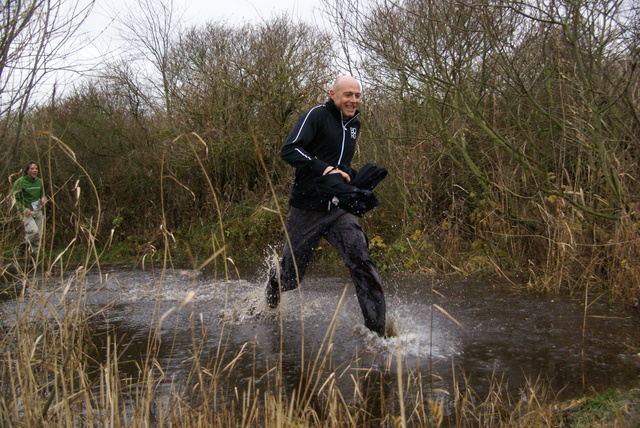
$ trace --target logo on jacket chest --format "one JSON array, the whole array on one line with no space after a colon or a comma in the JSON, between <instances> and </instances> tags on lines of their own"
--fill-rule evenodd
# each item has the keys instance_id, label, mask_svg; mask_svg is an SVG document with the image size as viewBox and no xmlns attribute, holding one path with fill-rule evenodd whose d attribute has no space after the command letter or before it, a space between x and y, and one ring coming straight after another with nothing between
<instances>
[{"instance_id":1,"label":"logo on jacket chest","mask_svg":"<svg viewBox=\"0 0 640 428\"><path fill-rule=\"evenodd\" d=\"M352 139L355 140L357 137L357 128L353 127L350 127L350 134Z\"/></svg>"}]
</instances>

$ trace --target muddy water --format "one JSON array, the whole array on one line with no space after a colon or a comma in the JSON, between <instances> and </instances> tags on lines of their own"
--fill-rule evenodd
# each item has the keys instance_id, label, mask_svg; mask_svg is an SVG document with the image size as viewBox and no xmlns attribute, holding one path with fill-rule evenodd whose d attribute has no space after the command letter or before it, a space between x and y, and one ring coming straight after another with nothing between
<instances>
[{"instance_id":1,"label":"muddy water","mask_svg":"<svg viewBox=\"0 0 640 428\"><path fill-rule=\"evenodd\" d=\"M106 308L110 308L95 317L96 345L104 352L104 331L116 335L121 346L121 371L136 377L137 363L147 355L150 326L160 326L161 346L154 352L168 380L179 384L188 377L195 345L201 346L203 364L225 355L229 360L243 350L229 374L230 386L241 388L254 381L263 391L272 380L264 375L282 359L285 386L293 390L298 387L305 366L314 360L319 350L326 354L323 340L333 318L337 322L330 352L332 365L338 372L345 367L374 368L390 391L396 386L397 355L401 356L402 370L419 371L426 384L436 389L450 391L454 382L464 377L472 389L481 395L486 392L492 378L500 379L516 392L530 382L541 378L566 398L580 395L586 391L637 387L640 380L640 358L637 354L640 317L624 305L608 305L595 295L589 297L586 313L584 296L576 298L536 296L479 282L396 276L384 278L389 321L396 336L380 339L364 327L354 292L347 277L308 277L299 291L285 293L278 311L267 309L264 304L262 279L217 279L212 275L187 270L145 271L119 267L88 275L77 281L71 276L65 280L71 284L66 300L85 289L89 309L97 313ZM17 301L7 300L1 303L5 317L18 307ZM46 290L31 290L31 297L56 288L49 283ZM344 387L350 388L349 376L343 373ZM62 299L62 293L56 293L50 300ZM340 297L346 289L343 304L339 307Z\"/></svg>"}]
</instances>

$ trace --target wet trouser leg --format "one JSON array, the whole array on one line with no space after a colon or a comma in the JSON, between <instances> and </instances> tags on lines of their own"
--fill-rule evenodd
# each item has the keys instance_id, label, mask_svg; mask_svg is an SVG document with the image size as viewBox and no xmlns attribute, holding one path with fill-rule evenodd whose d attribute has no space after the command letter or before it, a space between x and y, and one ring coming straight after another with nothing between
<instances>
[{"instance_id":1,"label":"wet trouser leg","mask_svg":"<svg viewBox=\"0 0 640 428\"><path fill-rule=\"evenodd\" d=\"M271 281L276 284L279 278L282 291L295 289L301 281L321 237L325 237L339 252L351 274L360 307L362 311L366 327L382 335L385 327L385 301L380 279L376 269L369 255L367 239L355 216L339 209L329 212L307 211L291 207L286 222L286 229L291 242L286 243L279 272L274 269L271 274Z\"/></svg>"},{"instance_id":2,"label":"wet trouser leg","mask_svg":"<svg viewBox=\"0 0 640 428\"><path fill-rule=\"evenodd\" d=\"M271 282L274 283L280 282L281 290L286 291L295 289L302 280L317 245L324 232L325 226L321 220L328 214L322 212L302 210L291 207L286 219L286 232L289 238L285 243L279 274L274 268L271 273Z\"/></svg>"},{"instance_id":3,"label":"wet trouser leg","mask_svg":"<svg viewBox=\"0 0 640 428\"><path fill-rule=\"evenodd\" d=\"M386 309L385 300L380 278L374 264L370 258L367 238L354 215L339 210L342 214L333 222L325 237L339 252L346 266L349 270L355 287L358 300L364 319L365 326L371 330L381 335L385 334L385 325Z\"/></svg>"}]
</instances>

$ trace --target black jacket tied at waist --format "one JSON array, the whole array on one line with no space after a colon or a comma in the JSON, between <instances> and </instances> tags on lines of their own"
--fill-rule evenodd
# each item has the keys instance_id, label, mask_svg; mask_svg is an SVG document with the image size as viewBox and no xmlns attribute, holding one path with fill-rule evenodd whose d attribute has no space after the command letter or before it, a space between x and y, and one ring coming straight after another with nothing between
<instances>
[{"instance_id":1,"label":"black jacket tied at waist","mask_svg":"<svg viewBox=\"0 0 640 428\"><path fill-rule=\"evenodd\" d=\"M317 191L332 198L332 203L348 212L361 217L370 210L379 205L379 202L373 192L374 187L381 182L388 174L387 170L373 163L368 163L360 169L354 178L350 183L346 183L341 174L327 174L315 179L316 187Z\"/></svg>"}]
</instances>

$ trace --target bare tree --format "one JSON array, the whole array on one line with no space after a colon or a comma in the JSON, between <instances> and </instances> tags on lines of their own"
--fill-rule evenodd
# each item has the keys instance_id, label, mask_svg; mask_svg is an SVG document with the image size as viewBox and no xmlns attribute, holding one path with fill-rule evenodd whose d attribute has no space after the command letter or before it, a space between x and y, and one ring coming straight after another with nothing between
<instances>
[{"instance_id":1,"label":"bare tree","mask_svg":"<svg viewBox=\"0 0 640 428\"><path fill-rule=\"evenodd\" d=\"M182 16L178 15L173 0L137 0L131 4L136 5L122 23L126 30L124 37L127 42L124 60L128 68L140 77L138 92L147 94L150 106L156 105L151 98L160 98L165 111L170 120L173 114L171 98L175 89L170 64L171 46L180 39Z\"/></svg>"},{"instance_id":2,"label":"bare tree","mask_svg":"<svg viewBox=\"0 0 640 428\"><path fill-rule=\"evenodd\" d=\"M253 187L264 181L259 179L260 169L255 169L257 162L253 140L256 136L266 163L278 162L279 158L277 154L289 128L304 108L320 101L331 77L329 62L333 55L330 40L327 35L303 23L295 24L286 15L254 24L247 24L240 27L231 27L218 23L209 23L203 28L194 28L184 34L171 55L177 90L172 102L175 106L174 122L180 124L185 132L196 132L211 144L209 150L216 183L233 183L229 186L235 192L245 187ZM273 171L283 170L274 166Z\"/></svg>"},{"instance_id":3,"label":"bare tree","mask_svg":"<svg viewBox=\"0 0 640 428\"><path fill-rule=\"evenodd\" d=\"M6 146L0 173L3 177L14 160L23 132L25 116L32 104L33 97L47 78L67 67L66 58L72 53L69 49L70 42L91 10L94 0L82 2L78 0L4 0L1 5L0 25L0 139Z\"/></svg>"},{"instance_id":4,"label":"bare tree","mask_svg":"<svg viewBox=\"0 0 640 428\"><path fill-rule=\"evenodd\" d=\"M612 245L597 245L633 227L638 216L631 202L638 189L636 176L638 136L633 120L637 120L638 79L637 50L637 11L624 0L486 0L482 2L467 0L377 0L365 1L325 0L326 10L335 22L352 67L363 74L378 98L369 115L379 145L388 148L390 159L406 159L407 150L413 151L411 168L405 163L393 166L404 179L401 187L408 202L423 188L431 189L430 200L456 200L457 188L466 190L465 204L456 221L468 227L468 239L486 246L482 255L500 264L502 250L522 258L520 264L530 271L538 265L556 285L580 286L595 278L607 282L606 272L615 272L615 260L622 266L622 251L613 256ZM564 236L561 226L570 213L579 227ZM431 187L444 182L442 175L450 178L449 186L439 186L443 194L437 195ZM424 204L424 219L433 216L428 211L433 204ZM496 240L495 236L517 236L522 239ZM584 239L584 247L576 246L577 237ZM601 269L603 257L612 265ZM426 170L437 161L441 166Z\"/></svg>"}]
</instances>

